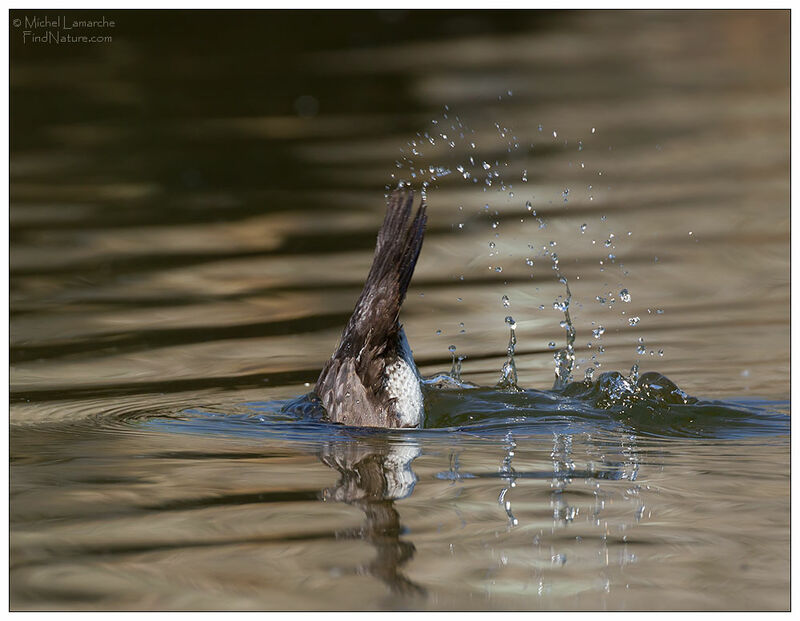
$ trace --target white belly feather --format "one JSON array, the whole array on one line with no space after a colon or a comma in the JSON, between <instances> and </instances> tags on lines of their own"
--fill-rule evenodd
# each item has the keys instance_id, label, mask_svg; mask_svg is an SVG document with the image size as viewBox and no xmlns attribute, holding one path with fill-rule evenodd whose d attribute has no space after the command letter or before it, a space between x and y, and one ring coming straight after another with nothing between
<instances>
[{"instance_id":1,"label":"white belly feather","mask_svg":"<svg viewBox=\"0 0 800 621\"><path fill-rule=\"evenodd\" d=\"M419 426L422 420L423 408L423 397L420 386L420 381L416 371L403 358L399 358L394 363L386 367L386 376L385 385L388 396L395 399L395 406L401 427L414 427Z\"/></svg>"},{"instance_id":2,"label":"white belly feather","mask_svg":"<svg viewBox=\"0 0 800 621\"><path fill-rule=\"evenodd\" d=\"M424 413L423 396L420 385L420 377L413 359L413 355L408 343L403 328L399 332L399 358L385 368L385 386L388 396L395 399L395 406L400 426L407 427L417 427L421 425Z\"/></svg>"}]
</instances>

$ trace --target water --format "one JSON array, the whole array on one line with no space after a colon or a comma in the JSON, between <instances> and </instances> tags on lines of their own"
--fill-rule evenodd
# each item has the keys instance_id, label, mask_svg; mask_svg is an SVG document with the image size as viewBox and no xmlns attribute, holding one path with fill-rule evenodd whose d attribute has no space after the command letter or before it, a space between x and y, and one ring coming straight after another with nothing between
<instances>
[{"instance_id":1,"label":"water","mask_svg":"<svg viewBox=\"0 0 800 621\"><path fill-rule=\"evenodd\" d=\"M11 227L10 593L12 609L511 609L562 610L789 609L789 262L788 15L780 12L446 13L327 13L323 29L307 14L158 14L119 12L114 42L102 48L25 46L12 36ZM338 339L369 267L386 185L408 176L412 161L428 202L429 228L401 319L426 382L426 427L418 431L360 430L326 424L307 394Z\"/></svg>"}]
</instances>

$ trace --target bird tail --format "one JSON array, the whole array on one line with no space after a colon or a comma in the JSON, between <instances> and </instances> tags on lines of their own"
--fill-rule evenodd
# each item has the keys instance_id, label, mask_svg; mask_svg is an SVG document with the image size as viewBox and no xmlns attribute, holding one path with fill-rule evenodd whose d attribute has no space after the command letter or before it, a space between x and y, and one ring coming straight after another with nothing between
<instances>
[{"instance_id":1,"label":"bird tail","mask_svg":"<svg viewBox=\"0 0 800 621\"><path fill-rule=\"evenodd\" d=\"M398 321L400 309L406 295L422 245L427 217L424 201L411 219L414 196L411 190L397 189L389 197L386 214L378 235L373 261L363 289L343 333L339 345L320 376L318 387L325 383L326 377L336 368L344 366L349 358L355 373L365 387L376 387L381 383L384 358L388 348L397 347L400 326Z\"/></svg>"},{"instance_id":2,"label":"bird tail","mask_svg":"<svg viewBox=\"0 0 800 621\"><path fill-rule=\"evenodd\" d=\"M397 300L397 313L405 298L422 246L425 227L427 221L426 206L423 201L418 209L410 225L408 223L413 205L414 195L413 191L395 190L390 197L384 221L378 234L377 243L372 265L359 301L364 298L371 298L376 293L383 291ZM397 283L397 292L385 291L388 286Z\"/></svg>"}]
</instances>

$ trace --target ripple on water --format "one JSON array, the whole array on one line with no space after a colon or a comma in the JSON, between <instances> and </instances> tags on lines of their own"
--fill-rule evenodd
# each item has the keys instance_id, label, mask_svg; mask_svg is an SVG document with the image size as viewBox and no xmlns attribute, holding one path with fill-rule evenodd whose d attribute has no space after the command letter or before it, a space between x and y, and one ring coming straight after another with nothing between
<instances>
[{"instance_id":1,"label":"ripple on water","mask_svg":"<svg viewBox=\"0 0 800 621\"><path fill-rule=\"evenodd\" d=\"M235 411L189 409L168 418L153 416L144 424L166 431L244 436L265 435L291 442L312 443L333 439L354 439L378 435L422 437L456 433L492 437L507 433L542 434L581 431L610 431L664 438L707 438L728 439L787 434L790 428L789 403L782 401L733 401L701 400L687 395L670 380L659 373L650 372L638 377L635 369L629 377L616 372L603 373L594 381L572 382L561 390L509 389L501 387L480 387L443 374L425 380L426 414L424 429L389 430L356 428L326 423L321 405L312 392L291 400L243 403Z\"/></svg>"}]
</instances>

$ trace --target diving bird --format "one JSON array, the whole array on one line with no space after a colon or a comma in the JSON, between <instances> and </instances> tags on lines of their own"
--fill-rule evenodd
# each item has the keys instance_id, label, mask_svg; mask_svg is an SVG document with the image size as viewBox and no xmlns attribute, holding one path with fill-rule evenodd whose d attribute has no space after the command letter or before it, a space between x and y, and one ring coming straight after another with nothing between
<instances>
[{"instance_id":1,"label":"diving bird","mask_svg":"<svg viewBox=\"0 0 800 621\"><path fill-rule=\"evenodd\" d=\"M361 293L336 349L323 368L314 390L324 406L328 420L348 425L385 428L420 427L424 416L423 396L420 384L421 379L403 329L399 322L399 314L421 249L427 217L424 200L410 221L414 197L411 190L397 189L390 195L384 220L379 231L372 265Z\"/></svg>"}]
</instances>

